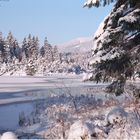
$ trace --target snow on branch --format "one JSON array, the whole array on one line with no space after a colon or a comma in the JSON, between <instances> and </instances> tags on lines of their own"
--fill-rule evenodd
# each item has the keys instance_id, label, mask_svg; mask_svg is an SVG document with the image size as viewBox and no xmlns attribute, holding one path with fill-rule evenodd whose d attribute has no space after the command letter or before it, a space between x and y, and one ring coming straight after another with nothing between
<instances>
[{"instance_id":1,"label":"snow on branch","mask_svg":"<svg viewBox=\"0 0 140 140\"><path fill-rule=\"evenodd\" d=\"M98 7L102 5L104 6L108 5L113 2L115 1L113 0L86 0L85 4L84 2L84 7L88 7L91 8L93 6Z\"/></svg>"},{"instance_id":2,"label":"snow on branch","mask_svg":"<svg viewBox=\"0 0 140 140\"><path fill-rule=\"evenodd\" d=\"M132 23L136 23L134 22L138 21L139 15L136 13L140 13L140 9L137 9L133 11L123 17L120 18L118 23L120 24L121 23L125 21L125 22ZM135 15L137 16L134 16Z\"/></svg>"},{"instance_id":3,"label":"snow on branch","mask_svg":"<svg viewBox=\"0 0 140 140\"><path fill-rule=\"evenodd\" d=\"M99 6L100 2L100 0L88 0L84 3L84 7L90 7L95 6Z\"/></svg>"}]
</instances>

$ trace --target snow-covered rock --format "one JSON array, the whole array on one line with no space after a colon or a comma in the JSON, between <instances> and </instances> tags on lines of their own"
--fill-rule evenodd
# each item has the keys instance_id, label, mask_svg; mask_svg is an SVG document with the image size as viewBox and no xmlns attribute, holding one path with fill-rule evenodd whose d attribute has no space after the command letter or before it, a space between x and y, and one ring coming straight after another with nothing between
<instances>
[{"instance_id":1,"label":"snow-covered rock","mask_svg":"<svg viewBox=\"0 0 140 140\"><path fill-rule=\"evenodd\" d=\"M93 73L84 73L82 80L83 81L87 81L91 79L92 79L93 75Z\"/></svg>"},{"instance_id":2,"label":"snow-covered rock","mask_svg":"<svg viewBox=\"0 0 140 140\"><path fill-rule=\"evenodd\" d=\"M5 132L5 134L4 132L0 138L2 140L11 139L15 139L13 140L17 139L17 135L16 137L15 133L11 132Z\"/></svg>"},{"instance_id":3,"label":"snow-covered rock","mask_svg":"<svg viewBox=\"0 0 140 140\"><path fill-rule=\"evenodd\" d=\"M114 108L108 113L107 118L106 117L108 123L111 124L115 125L116 124L124 124L127 120L127 114L123 108L119 107L116 107Z\"/></svg>"},{"instance_id":4,"label":"snow-covered rock","mask_svg":"<svg viewBox=\"0 0 140 140\"><path fill-rule=\"evenodd\" d=\"M86 124L85 125L82 121L78 120L80 121L77 121L73 124L71 125L68 136L68 139L77 140L90 140L91 139L89 130Z\"/></svg>"}]
</instances>

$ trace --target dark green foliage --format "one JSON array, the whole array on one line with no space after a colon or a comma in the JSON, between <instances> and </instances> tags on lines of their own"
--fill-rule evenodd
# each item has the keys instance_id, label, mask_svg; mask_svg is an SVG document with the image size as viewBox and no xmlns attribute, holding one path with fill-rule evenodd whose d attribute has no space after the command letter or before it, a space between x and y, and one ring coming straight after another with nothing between
<instances>
[{"instance_id":1,"label":"dark green foliage","mask_svg":"<svg viewBox=\"0 0 140 140\"><path fill-rule=\"evenodd\" d=\"M140 69L140 1L138 0L116 0L115 6L113 8L109 16L105 19L104 24L103 31L100 35L96 35L94 39L96 43L97 47L93 50L94 52L93 58L98 57L100 57L96 54L100 54L100 56L101 60L93 64L92 64L95 70L95 76L94 80L98 82L102 81L106 81L110 78L113 78L114 80L111 85L107 87L107 91L115 93L117 95L121 95L119 94L123 93L124 87L126 80L131 78L132 76L133 78L136 73L139 73ZM99 4L97 5L106 5L114 1L98 0ZM98 7L96 5L92 4L90 5L85 5L89 7L93 6ZM120 79L120 77L124 77L122 78Z\"/></svg>"},{"instance_id":2,"label":"dark green foliage","mask_svg":"<svg viewBox=\"0 0 140 140\"><path fill-rule=\"evenodd\" d=\"M113 81L110 85L106 87L106 92L113 93L115 93L116 97L117 96L121 95L124 91L124 88L126 80L124 76L122 75L117 79L115 80L117 81Z\"/></svg>"},{"instance_id":3,"label":"dark green foliage","mask_svg":"<svg viewBox=\"0 0 140 140\"><path fill-rule=\"evenodd\" d=\"M45 55L45 49L43 45L40 50L40 54L43 58Z\"/></svg>"},{"instance_id":4,"label":"dark green foliage","mask_svg":"<svg viewBox=\"0 0 140 140\"><path fill-rule=\"evenodd\" d=\"M5 54L6 50L5 49L5 45L4 41L0 41L0 61L2 64L5 60Z\"/></svg>"},{"instance_id":5,"label":"dark green foliage","mask_svg":"<svg viewBox=\"0 0 140 140\"><path fill-rule=\"evenodd\" d=\"M22 43L22 53L24 53L26 58L29 58L29 46L28 46L26 38L25 37Z\"/></svg>"}]
</instances>

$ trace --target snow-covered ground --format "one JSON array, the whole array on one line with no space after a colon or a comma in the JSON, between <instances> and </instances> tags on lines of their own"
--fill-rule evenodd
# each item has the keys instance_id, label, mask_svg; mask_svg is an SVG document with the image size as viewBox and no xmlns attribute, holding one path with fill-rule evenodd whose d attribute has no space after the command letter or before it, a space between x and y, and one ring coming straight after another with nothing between
<instances>
[{"instance_id":1,"label":"snow-covered ground","mask_svg":"<svg viewBox=\"0 0 140 140\"><path fill-rule=\"evenodd\" d=\"M33 101L36 101L41 99L45 99L49 97L65 94L71 94L75 96L81 94L87 94L91 93L92 94L94 92L97 98L103 96L102 92L99 96L96 91L91 91L93 90L91 89L98 90L97 86L96 84L91 83L93 82L88 82L86 83L82 82L82 75L63 75L47 74L49 75L43 77L39 76L33 77L28 76L30 77L25 76L21 77L15 76L1 76L0 79L0 115L1 113L0 117L0 129L9 129L13 128L13 129L17 128L19 114L22 112L31 112L32 110L32 106L34 106L30 103ZM103 87L107 84L100 84L102 85L98 85L98 87L104 88ZM10 116L8 115L12 110L12 114Z\"/></svg>"},{"instance_id":2,"label":"snow-covered ground","mask_svg":"<svg viewBox=\"0 0 140 140\"><path fill-rule=\"evenodd\" d=\"M140 126L139 122L140 118L138 106L140 106L139 102L133 102L136 100L128 96L121 98L122 97L116 98L112 95L106 96L104 89L108 83L100 84L96 84L92 82L82 82L82 75L50 74L44 76L28 77L4 76L0 77L0 133L7 131L14 131L19 138L43 138L54 139L63 138L65 139L70 138L77 139L81 140L85 138L85 140L92 139L127 139L130 134L132 138L140 138L138 133Z\"/></svg>"}]
</instances>

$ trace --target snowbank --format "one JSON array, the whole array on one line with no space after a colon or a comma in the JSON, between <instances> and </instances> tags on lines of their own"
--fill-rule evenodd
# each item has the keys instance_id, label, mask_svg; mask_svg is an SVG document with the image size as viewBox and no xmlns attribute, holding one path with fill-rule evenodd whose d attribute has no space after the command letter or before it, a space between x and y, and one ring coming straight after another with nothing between
<instances>
[{"instance_id":1,"label":"snowbank","mask_svg":"<svg viewBox=\"0 0 140 140\"><path fill-rule=\"evenodd\" d=\"M5 132L5 134L4 132L0 138L2 140L14 139L15 140L17 139L17 135L16 137L15 133L11 132Z\"/></svg>"}]
</instances>

